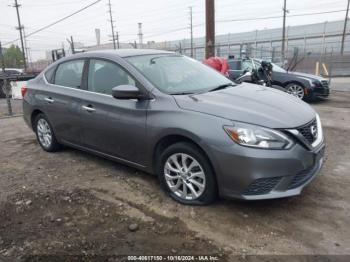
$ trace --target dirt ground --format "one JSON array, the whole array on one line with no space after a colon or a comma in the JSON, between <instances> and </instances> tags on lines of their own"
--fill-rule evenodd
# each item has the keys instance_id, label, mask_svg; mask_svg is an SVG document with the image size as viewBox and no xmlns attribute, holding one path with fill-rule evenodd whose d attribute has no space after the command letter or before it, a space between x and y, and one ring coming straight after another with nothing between
<instances>
[{"instance_id":1,"label":"dirt ground","mask_svg":"<svg viewBox=\"0 0 350 262\"><path fill-rule=\"evenodd\" d=\"M44 152L37 143L34 135L20 117L0 119L0 261L13 261L23 257L30 261L36 261L37 256L61 256L58 261L74 261L69 255L81 256L138 255L213 255L220 261L235 261L234 258L244 261L249 261L249 255L350 255L350 92L334 92L329 100L316 102L312 104L321 117L327 142L326 161L320 175L303 192L301 196L276 200L249 202L219 200L212 205L203 207L183 206L173 201L162 192L156 178L133 169L98 157L68 148L54 154ZM126 257L115 257L116 262Z\"/></svg>"},{"instance_id":2,"label":"dirt ground","mask_svg":"<svg viewBox=\"0 0 350 262\"><path fill-rule=\"evenodd\" d=\"M13 115L17 115L22 114L22 100L16 99L11 99L11 106ZM6 100L1 98L0 101L0 118L9 116L8 111L8 106Z\"/></svg>"}]
</instances>

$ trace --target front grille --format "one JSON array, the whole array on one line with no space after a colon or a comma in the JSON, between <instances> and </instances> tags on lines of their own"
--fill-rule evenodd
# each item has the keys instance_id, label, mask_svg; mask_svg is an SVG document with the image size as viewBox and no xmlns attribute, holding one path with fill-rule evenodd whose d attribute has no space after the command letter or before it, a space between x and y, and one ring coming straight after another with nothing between
<instances>
[{"instance_id":1,"label":"front grille","mask_svg":"<svg viewBox=\"0 0 350 262\"><path fill-rule=\"evenodd\" d=\"M316 119L311 122L302 127L301 127L297 129L310 144L311 144L316 140L318 131L317 128L317 123Z\"/></svg>"},{"instance_id":2,"label":"front grille","mask_svg":"<svg viewBox=\"0 0 350 262\"><path fill-rule=\"evenodd\" d=\"M271 178L261 178L256 180L248 186L248 187L243 193L243 195L257 195L266 194L270 192L278 183L281 179L281 177L273 177Z\"/></svg>"},{"instance_id":3,"label":"front grille","mask_svg":"<svg viewBox=\"0 0 350 262\"><path fill-rule=\"evenodd\" d=\"M323 87L328 89L329 87L328 81L327 80L323 80L321 81L322 87Z\"/></svg>"}]
</instances>

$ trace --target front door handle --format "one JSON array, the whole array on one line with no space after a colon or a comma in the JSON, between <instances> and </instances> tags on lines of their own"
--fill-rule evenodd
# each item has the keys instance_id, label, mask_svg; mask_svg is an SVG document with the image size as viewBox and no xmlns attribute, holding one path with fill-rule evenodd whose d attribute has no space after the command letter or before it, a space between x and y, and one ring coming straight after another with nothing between
<instances>
[{"instance_id":1,"label":"front door handle","mask_svg":"<svg viewBox=\"0 0 350 262\"><path fill-rule=\"evenodd\" d=\"M50 97L46 97L45 100L46 101L49 103L53 103L55 101Z\"/></svg>"},{"instance_id":2,"label":"front door handle","mask_svg":"<svg viewBox=\"0 0 350 262\"><path fill-rule=\"evenodd\" d=\"M93 112L96 110L91 106L82 106L83 109L89 112Z\"/></svg>"}]
</instances>

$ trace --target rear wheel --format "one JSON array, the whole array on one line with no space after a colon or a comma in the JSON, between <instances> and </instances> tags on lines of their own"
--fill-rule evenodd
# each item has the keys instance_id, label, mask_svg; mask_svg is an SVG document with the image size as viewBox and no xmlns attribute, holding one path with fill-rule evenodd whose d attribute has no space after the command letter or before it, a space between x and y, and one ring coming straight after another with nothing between
<instances>
[{"instance_id":1,"label":"rear wheel","mask_svg":"<svg viewBox=\"0 0 350 262\"><path fill-rule=\"evenodd\" d=\"M192 205L204 205L212 203L215 199L217 195L217 188L215 176L207 158L196 146L188 143L181 142L170 146L161 154L158 169L158 174L161 184L172 198L181 203Z\"/></svg>"},{"instance_id":2,"label":"rear wheel","mask_svg":"<svg viewBox=\"0 0 350 262\"><path fill-rule=\"evenodd\" d=\"M53 131L52 127L47 118L44 114L40 113L36 117L34 121L34 126L37 139L40 145L45 151L50 152L54 152L60 149L62 147L61 146L57 141Z\"/></svg>"},{"instance_id":3,"label":"rear wheel","mask_svg":"<svg viewBox=\"0 0 350 262\"><path fill-rule=\"evenodd\" d=\"M288 84L286 88L286 92L300 99L304 99L305 95L305 92L303 87L299 84L295 83L290 83L292 84Z\"/></svg>"}]
</instances>

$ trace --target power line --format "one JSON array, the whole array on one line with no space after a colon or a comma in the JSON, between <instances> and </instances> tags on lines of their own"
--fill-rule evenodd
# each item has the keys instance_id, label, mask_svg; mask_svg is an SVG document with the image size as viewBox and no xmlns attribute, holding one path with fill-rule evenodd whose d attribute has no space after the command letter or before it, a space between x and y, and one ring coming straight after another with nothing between
<instances>
[{"instance_id":1,"label":"power line","mask_svg":"<svg viewBox=\"0 0 350 262\"><path fill-rule=\"evenodd\" d=\"M261 17L251 18L235 19L217 20L216 22L222 23L231 22L235 22L250 21L261 20L265 20L283 18L283 16L278 15L280 16ZM334 13L344 12L347 10L345 9L341 10L337 10L320 12L304 13L292 15L288 15L288 17L293 17L308 16L325 14Z\"/></svg>"},{"instance_id":2,"label":"power line","mask_svg":"<svg viewBox=\"0 0 350 262\"><path fill-rule=\"evenodd\" d=\"M217 20L214 22L219 23L240 22L248 21L265 20L274 19L278 19L284 17L280 15L278 16L263 17L245 18L239 19L221 20ZM345 10L337 10L321 12L305 13L290 15L287 17L293 17L308 16L325 14L332 13L344 12L347 10L343 9ZM172 33L185 30L189 28L187 27L179 27L181 28L176 28L172 30L159 32L158 33L150 34L151 35L146 34L144 35L148 38L158 36L160 36L164 34ZM197 23L199 24L194 24L193 27L198 27L203 26L206 24L204 23Z\"/></svg>"},{"instance_id":3,"label":"power line","mask_svg":"<svg viewBox=\"0 0 350 262\"><path fill-rule=\"evenodd\" d=\"M26 35L27 38L31 36L55 25L77 14L100 2L103 0L98 0L72 13L71 14L64 17L43 27L34 31ZM19 40L19 38L16 39L9 42L7 42L3 45L7 45L15 42Z\"/></svg>"}]
</instances>

